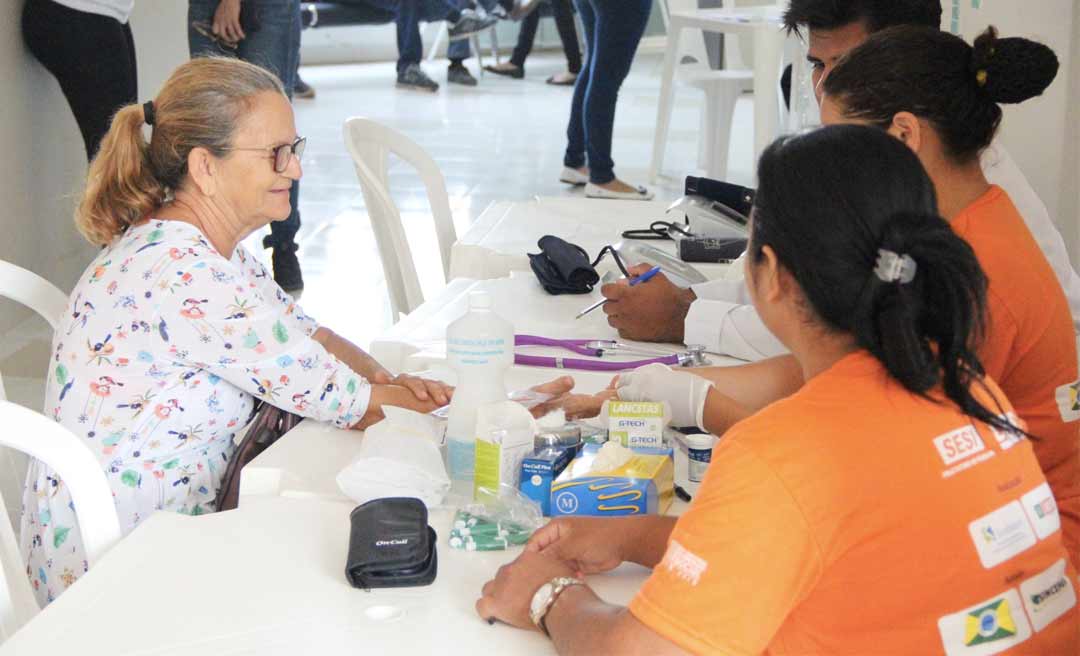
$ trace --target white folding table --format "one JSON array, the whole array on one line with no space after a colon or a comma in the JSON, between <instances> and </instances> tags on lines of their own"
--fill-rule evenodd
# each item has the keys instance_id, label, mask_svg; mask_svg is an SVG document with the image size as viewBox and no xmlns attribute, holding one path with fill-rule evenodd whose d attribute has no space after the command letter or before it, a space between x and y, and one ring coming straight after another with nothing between
<instances>
[{"instance_id":1,"label":"white folding table","mask_svg":"<svg viewBox=\"0 0 1080 656\"><path fill-rule=\"evenodd\" d=\"M447 364L445 335L448 324L464 314L468 305L468 294L473 291L485 291L492 295L494 311L514 324L515 333L557 338L619 339L617 331L609 326L601 307L581 319L573 319L580 310L601 298L598 289L589 294L551 296L544 291L531 273L514 272L507 278L480 281L460 278L452 281L437 295L431 298L372 342L368 353L393 372L427 371L430 375L450 383L456 382L456 376ZM615 373L513 365L507 377L507 386L522 389L545 382L565 373L574 377L577 391L594 393L607 387ZM685 351L684 345L643 343L621 340L637 347L667 354ZM545 356L582 357L561 349L544 347L519 348L522 353ZM740 364L737 359L709 354L709 359L716 365ZM638 360L642 356L627 356L611 360Z\"/></svg>"},{"instance_id":2,"label":"white folding table","mask_svg":"<svg viewBox=\"0 0 1080 656\"><path fill-rule=\"evenodd\" d=\"M618 244L624 230L647 229L652 221L673 219L664 214L670 203L662 201L605 200L578 198L539 197L532 200L516 202L495 202L489 205L453 246L451 252L450 278L486 279L504 277L512 271L530 271L528 252L539 252L537 241L545 235L554 235L583 247L590 258L595 258L604 246ZM694 267L709 279L723 277L728 265L694 263ZM672 241L652 240L642 242L674 256L676 247Z\"/></svg>"},{"instance_id":3,"label":"white folding table","mask_svg":"<svg viewBox=\"0 0 1080 656\"><path fill-rule=\"evenodd\" d=\"M521 655L554 653L549 641L540 634L487 623L477 616L473 608L482 586L501 565L515 558L519 550L477 553L454 550L445 544L452 516L449 510L432 511L429 523L439 534L437 579L430 587L362 591L348 586L344 573L352 503L266 496L245 498L238 510L198 517L162 512L148 518L54 602L0 647L0 655L174 656L198 654L266 656L384 654L463 654L493 653ZM625 605L649 574L647 569L629 563L608 574L588 578L601 598Z\"/></svg>"}]
</instances>

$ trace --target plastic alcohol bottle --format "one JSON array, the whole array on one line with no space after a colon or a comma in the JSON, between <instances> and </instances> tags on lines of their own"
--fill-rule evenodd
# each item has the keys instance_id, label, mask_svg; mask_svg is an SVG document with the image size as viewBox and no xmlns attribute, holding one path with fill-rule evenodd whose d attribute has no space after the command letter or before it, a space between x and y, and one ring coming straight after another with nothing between
<instances>
[{"instance_id":1,"label":"plastic alcohol bottle","mask_svg":"<svg viewBox=\"0 0 1080 656\"><path fill-rule=\"evenodd\" d=\"M475 449L478 407L491 403L506 400L505 373L513 362L514 333L512 324L493 312L491 296L486 292L472 292L469 296L467 313L447 326L447 363L457 371L457 384L449 409L447 428L448 466L455 490L467 491L471 496L474 475Z\"/></svg>"}]
</instances>

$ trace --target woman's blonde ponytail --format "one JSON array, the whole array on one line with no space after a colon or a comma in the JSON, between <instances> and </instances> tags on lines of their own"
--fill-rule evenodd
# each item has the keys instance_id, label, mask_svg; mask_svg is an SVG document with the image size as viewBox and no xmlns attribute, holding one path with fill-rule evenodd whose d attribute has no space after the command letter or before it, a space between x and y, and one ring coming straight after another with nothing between
<instances>
[{"instance_id":1,"label":"woman's blonde ponytail","mask_svg":"<svg viewBox=\"0 0 1080 656\"><path fill-rule=\"evenodd\" d=\"M149 147L141 133L144 122L143 108L139 105L129 105L119 110L114 118L111 126L90 166L85 193L76 211L75 219L78 229L90 242L104 247L129 226L159 207L165 200L166 190L150 169L148 153Z\"/></svg>"},{"instance_id":2,"label":"woman's blonde ponytail","mask_svg":"<svg viewBox=\"0 0 1080 656\"><path fill-rule=\"evenodd\" d=\"M118 111L90 167L85 191L74 216L78 229L92 244L107 246L131 225L151 215L186 181L188 156L194 148L203 148L218 158L226 155L240 122L250 110L251 99L259 93L269 92L285 95L281 83L272 73L256 65L235 59L210 57L195 59L177 67L152 103L153 125L149 142L142 136L146 118L144 105L129 105Z\"/></svg>"}]
</instances>

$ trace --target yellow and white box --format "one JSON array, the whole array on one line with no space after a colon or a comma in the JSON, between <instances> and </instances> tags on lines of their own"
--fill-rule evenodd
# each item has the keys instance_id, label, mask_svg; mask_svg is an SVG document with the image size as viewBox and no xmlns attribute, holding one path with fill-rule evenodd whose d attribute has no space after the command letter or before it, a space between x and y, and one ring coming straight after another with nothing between
<instances>
[{"instance_id":1,"label":"yellow and white box","mask_svg":"<svg viewBox=\"0 0 1080 656\"><path fill-rule=\"evenodd\" d=\"M619 401L613 400L608 403L609 431L609 439L630 448L661 448L663 444L663 435L665 423L665 413L664 402Z\"/></svg>"}]
</instances>

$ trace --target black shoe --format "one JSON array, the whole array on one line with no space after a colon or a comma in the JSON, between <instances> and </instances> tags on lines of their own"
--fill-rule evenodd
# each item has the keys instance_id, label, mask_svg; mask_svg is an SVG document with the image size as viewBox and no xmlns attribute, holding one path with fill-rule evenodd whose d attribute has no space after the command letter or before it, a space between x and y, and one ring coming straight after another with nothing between
<instances>
[{"instance_id":1,"label":"black shoe","mask_svg":"<svg viewBox=\"0 0 1080 656\"><path fill-rule=\"evenodd\" d=\"M478 82L468 69L463 64L452 64L448 67L447 78L448 83L457 84L472 87L477 86Z\"/></svg>"},{"instance_id":2,"label":"black shoe","mask_svg":"<svg viewBox=\"0 0 1080 656\"><path fill-rule=\"evenodd\" d=\"M439 85L424 72L418 64L409 64L407 67L398 72L396 85L401 88L406 88L432 92L438 92Z\"/></svg>"},{"instance_id":3,"label":"black shoe","mask_svg":"<svg viewBox=\"0 0 1080 656\"><path fill-rule=\"evenodd\" d=\"M523 79L525 75L523 67L515 65L511 63L503 63L505 64L489 65L484 66L484 70L493 73L497 75L509 77L515 79Z\"/></svg>"},{"instance_id":4,"label":"black shoe","mask_svg":"<svg viewBox=\"0 0 1080 656\"><path fill-rule=\"evenodd\" d=\"M271 236L266 236L263 241L264 248L273 248L272 259L273 278L281 289L292 296L298 296L304 290L304 285L300 265L296 253L299 247L294 242L286 245L276 245L271 242Z\"/></svg>"},{"instance_id":5,"label":"black shoe","mask_svg":"<svg viewBox=\"0 0 1080 656\"><path fill-rule=\"evenodd\" d=\"M298 76L297 77L294 85L293 94L293 98L311 99L315 99L315 90Z\"/></svg>"}]
</instances>

